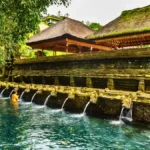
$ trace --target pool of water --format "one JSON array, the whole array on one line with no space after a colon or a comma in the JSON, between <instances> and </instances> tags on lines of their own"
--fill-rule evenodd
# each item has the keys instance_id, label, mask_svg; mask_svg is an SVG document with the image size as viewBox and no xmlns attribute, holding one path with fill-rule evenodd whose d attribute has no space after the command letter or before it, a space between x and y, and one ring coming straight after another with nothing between
<instances>
[{"instance_id":1,"label":"pool of water","mask_svg":"<svg viewBox=\"0 0 150 150\"><path fill-rule=\"evenodd\" d=\"M150 149L150 130L146 128L137 127L129 126L110 120L99 119L81 115L70 114L70 113L59 110L56 110L45 107L23 102L19 102L19 106L12 105L9 101L5 100L0 100L0 149L7 150L45 150L54 149L59 150L59 149L92 150L146 150Z\"/></svg>"}]
</instances>

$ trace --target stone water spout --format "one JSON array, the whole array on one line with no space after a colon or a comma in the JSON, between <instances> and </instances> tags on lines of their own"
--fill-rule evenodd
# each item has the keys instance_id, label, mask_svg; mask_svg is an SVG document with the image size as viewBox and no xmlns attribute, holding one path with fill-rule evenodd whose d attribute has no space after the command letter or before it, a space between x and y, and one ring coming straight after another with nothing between
<instances>
[{"instance_id":1,"label":"stone water spout","mask_svg":"<svg viewBox=\"0 0 150 150\"><path fill-rule=\"evenodd\" d=\"M43 91L40 90L36 91L32 97L31 102L32 103L34 99L34 98L36 95L37 94L42 94L42 92Z\"/></svg>"},{"instance_id":2,"label":"stone water spout","mask_svg":"<svg viewBox=\"0 0 150 150\"><path fill-rule=\"evenodd\" d=\"M74 101L75 97L75 93L74 89L71 89L71 91L69 91L68 98L73 99Z\"/></svg>"},{"instance_id":3,"label":"stone water spout","mask_svg":"<svg viewBox=\"0 0 150 150\"><path fill-rule=\"evenodd\" d=\"M16 84L14 84L13 87L18 89L19 86Z\"/></svg>"},{"instance_id":4,"label":"stone water spout","mask_svg":"<svg viewBox=\"0 0 150 150\"><path fill-rule=\"evenodd\" d=\"M18 91L19 90L18 86L14 86L15 88L10 92L9 97L11 97L11 96L14 91Z\"/></svg>"},{"instance_id":5,"label":"stone water spout","mask_svg":"<svg viewBox=\"0 0 150 150\"><path fill-rule=\"evenodd\" d=\"M130 121L131 123L132 119L132 107L133 103L132 105L132 101L131 97L132 99L131 95L127 95L129 96L123 96L122 99L122 107L121 112L119 118L120 123L122 120L126 122L126 121Z\"/></svg>"},{"instance_id":6,"label":"stone water spout","mask_svg":"<svg viewBox=\"0 0 150 150\"><path fill-rule=\"evenodd\" d=\"M64 93L65 89L64 87L59 87L58 90L59 92Z\"/></svg>"},{"instance_id":7,"label":"stone water spout","mask_svg":"<svg viewBox=\"0 0 150 150\"><path fill-rule=\"evenodd\" d=\"M75 91L71 90L69 93L68 97L65 99L62 105L61 109L63 110L64 107L67 101L70 99L74 100L75 98L75 94L73 92Z\"/></svg>"},{"instance_id":8,"label":"stone water spout","mask_svg":"<svg viewBox=\"0 0 150 150\"><path fill-rule=\"evenodd\" d=\"M83 114L85 114L88 107L90 103L96 104L98 100L98 96L96 92L93 92L90 96L90 100L86 105L84 109Z\"/></svg>"},{"instance_id":9,"label":"stone water spout","mask_svg":"<svg viewBox=\"0 0 150 150\"><path fill-rule=\"evenodd\" d=\"M54 88L51 92L51 96L57 97L57 88Z\"/></svg>"},{"instance_id":10,"label":"stone water spout","mask_svg":"<svg viewBox=\"0 0 150 150\"><path fill-rule=\"evenodd\" d=\"M25 92L29 93L30 92L30 88L27 88L26 87Z\"/></svg>"},{"instance_id":11,"label":"stone water spout","mask_svg":"<svg viewBox=\"0 0 150 150\"><path fill-rule=\"evenodd\" d=\"M21 84L19 84L18 87L19 88L25 89L26 88L25 85Z\"/></svg>"},{"instance_id":12,"label":"stone water spout","mask_svg":"<svg viewBox=\"0 0 150 150\"><path fill-rule=\"evenodd\" d=\"M10 85L7 84L6 87L7 91L9 89Z\"/></svg>"},{"instance_id":13,"label":"stone water spout","mask_svg":"<svg viewBox=\"0 0 150 150\"><path fill-rule=\"evenodd\" d=\"M129 97L127 96L123 98L122 101L122 107L127 108L125 109L130 109L132 105L132 99Z\"/></svg>"},{"instance_id":14,"label":"stone water spout","mask_svg":"<svg viewBox=\"0 0 150 150\"><path fill-rule=\"evenodd\" d=\"M96 92L93 92L90 96L90 102L94 104L96 104L98 100L98 96Z\"/></svg>"}]
</instances>

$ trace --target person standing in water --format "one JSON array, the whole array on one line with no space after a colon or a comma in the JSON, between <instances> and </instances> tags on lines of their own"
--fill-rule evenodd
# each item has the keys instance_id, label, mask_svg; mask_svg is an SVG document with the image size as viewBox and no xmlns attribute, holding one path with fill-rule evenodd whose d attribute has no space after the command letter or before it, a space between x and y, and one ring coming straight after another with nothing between
<instances>
[{"instance_id":1,"label":"person standing in water","mask_svg":"<svg viewBox=\"0 0 150 150\"><path fill-rule=\"evenodd\" d=\"M16 90L14 91L13 92L11 96L11 103L14 109L15 113L16 113L18 109L18 105L19 95L18 95Z\"/></svg>"},{"instance_id":2,"label":"person standing in water","mask_svg":"<svg viewBox=\"0 0 150 150\"><path fill-rule=\"evenodd\" d=\"M12 103L17 103L19 98L19 94L18 96L17 91L14 91L11 96L11 99Z\"/></svg>"}]
</instances>

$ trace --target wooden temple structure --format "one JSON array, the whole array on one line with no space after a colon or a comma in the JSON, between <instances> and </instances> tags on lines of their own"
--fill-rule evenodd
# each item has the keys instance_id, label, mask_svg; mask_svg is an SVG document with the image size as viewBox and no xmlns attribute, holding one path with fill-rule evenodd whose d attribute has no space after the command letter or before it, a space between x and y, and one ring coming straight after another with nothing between
<instances>
[{"instance_id":1,"label":"wooden temple structure","mask_svg":"<svg viewBox=\"0 0 150 150\"><path fill-rule=\"evenodd\" d=\"M27 45L31 46L33 49L52 50L54 51L55 56L57 51L62 51L68 53L79 53L84 52L99 51L103 50L106 51L115 49L119 49L130 48L139 46L141 48L146 45L150 45L150 5L141 8L137 8L132 10L123 11L120 16L115 19L104 26L98 31L94 31L85 25L81 22L68 18L66 18L60 21L36 35L32 37L27 41Z\"/></svg>"},{"instance_id":2,"label":"wooden temple structure","mask_svg":"<svg viewBox=\"0 0 150 150\"><path fill-rule=\"evenodd\" d=\"M99 30L99 31L93 33L88 36L87 39L93 40L97 43L95 44L111 47L115 49L121 49L127 47L140 46L141 48L145 45L149 45L150 43L150 5L141 8L137 8L132 10L123 11L121 15L117 18L110 22Z\"/></svg>"},{"instance_id":3,"label":"wooden temple structure","mask_svg":"<svg viewBox=\"0 0 150 150\"><path fill-rule=\"evenodd\" d=\"M52 50L54 51L54 56L55 56L57 51L60 51L68 53L77 53L95 51L104 50L106 51L111 50L111 47L103 46L97 44L96 45L94 41L85 39L85 37L92 33L94 31L82 23L78 21L69 18L65 18L65 19L60 21L48 28L44 30L38 34L32 37L27 41L27 45L31 46L33 49Z\"/></svg>"}]
</instances>

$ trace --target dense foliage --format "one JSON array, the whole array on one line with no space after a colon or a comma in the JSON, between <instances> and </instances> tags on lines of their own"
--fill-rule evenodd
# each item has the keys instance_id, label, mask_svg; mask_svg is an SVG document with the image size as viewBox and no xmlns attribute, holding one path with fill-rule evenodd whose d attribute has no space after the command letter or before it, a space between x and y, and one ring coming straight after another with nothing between
<instances>
[{"instance_id":1,"label":"dense foliage","mask_svg":"<svg viewBox=\"0 0 150 150\"><path fill-rule=\"evenodd\" d=\"M100 29L100 28L103 26L98 23L93 22L93 23L90 24L89 27L96 31Z\"/></svg>"},{"instance_id":2,"label":"dense foliage","mask_svg":"<svg viewBox=\"0 0 150 150\"><path fill-rule=\"evenodd\" d=\"M0 46L5 49L5 51L9 52L10 51L14 51L14 50L19 48L18 45L19 42L24 40L28 34L32 32L33 33L38 31L38 24L40 23L41 17L41 13L46 11L47 7L48 7L51 5L63 5L68 6L70 2L70 0L0 0Z\"/></svg>"},{"instance_id":3,"label":"dense foliage","mask_svg":"<svg viewBox=\"0 0 150 150\"><path fill-rule=\"evenodd\" d=\"M92 22L86 21L88 22L84 23L92 29L96 31L100 29L101 27L102 29L102 25L96 22Z\"/></svg>"}]
</instances>

